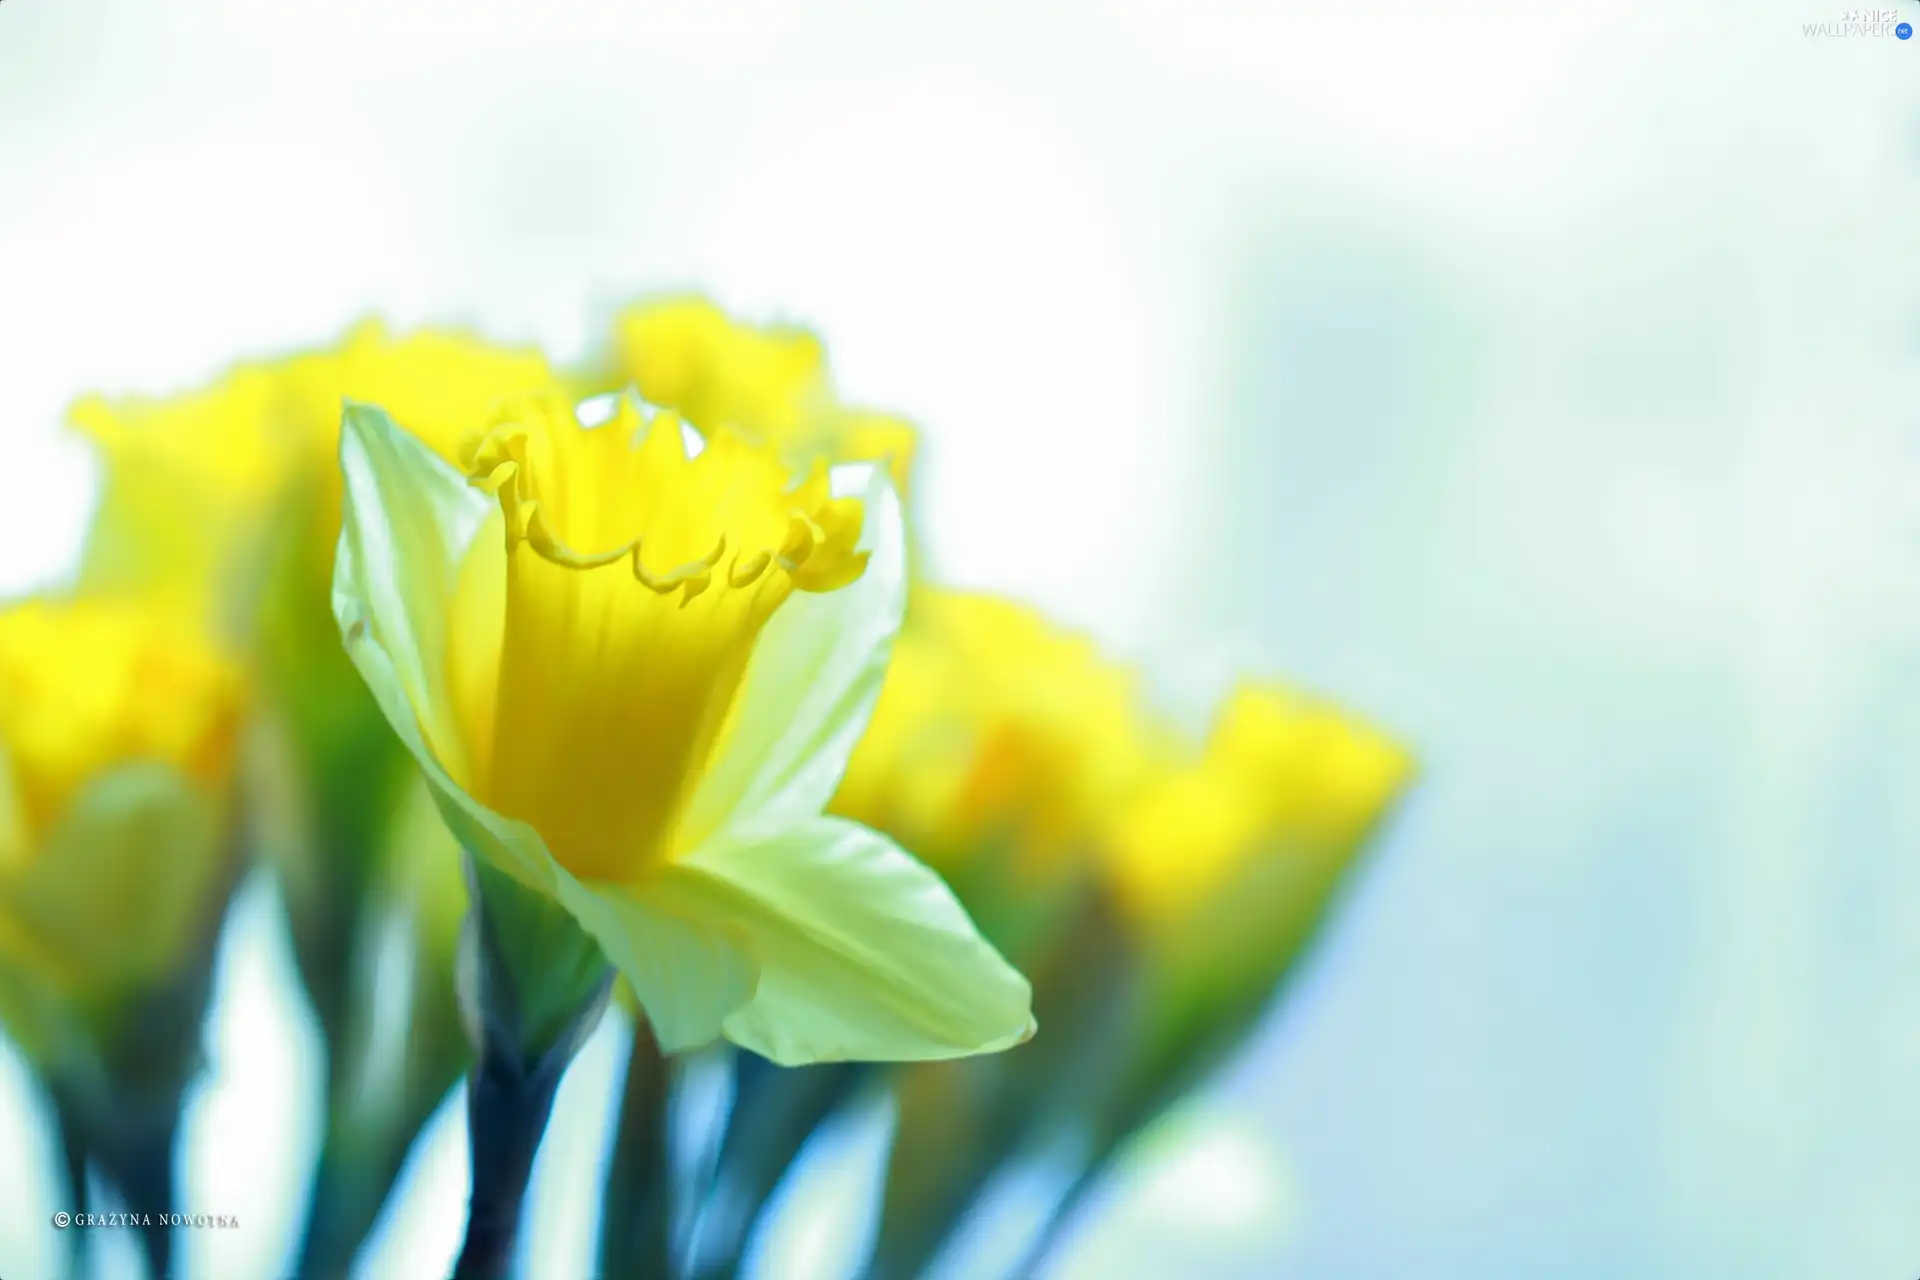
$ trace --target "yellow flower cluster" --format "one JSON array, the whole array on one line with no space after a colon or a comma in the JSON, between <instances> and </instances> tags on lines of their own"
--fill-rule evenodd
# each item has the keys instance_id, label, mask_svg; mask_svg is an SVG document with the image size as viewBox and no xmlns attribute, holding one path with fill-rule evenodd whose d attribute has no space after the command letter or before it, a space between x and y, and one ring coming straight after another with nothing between
<instances>
[{"instance_id":1,"label":"yellow flower cluster","mask_svg":"<svg viewBox=\"0 0 1920 1280\"><path fill-rule=\"evenodd\" d=\"M952 878L980 858L996 858L1013 881L1028 891L1077 870L1100 881L1138 934L1153 937L1197 919L1209 904L1243 891L1263 859L1319 859L1336 867L1356 849L1411 775L1411 757L1387 736L1330 705L1275 686L1243 686L1227 699L1203 748L1196 749L1146 707L1131 671L1101 656L1087 639L1056 629L1031 609L998 598L923 587L916 592L868 732L853 757L832 808L887 832Z\"/></svg>"},{"instance_id":2,"label":"yellow flower cluster","mask_svg":"<svg viewBox=\"0 0 1920 1280\"><path fill-rule=\"evenodd\" d=\"M917 437L907 422L842 400L818 337L798 327L742 325L707 300L680 297L627 309L583 368L450 330L398 334L364 323L331 347L234 367L208 386L166 398L88 396L70 414L101 459L102 496L72 595L0 608L0 1019L52 1061L60 1004L124 1011L208 957L241 830L297 833L272 845L300 971L332 1054L327 1164L315 1210L341 1237L302 1249L312 1274L341 1272L380 1203L354 1187L390 1183L413 1136L467 1061L457 1034L474 1036L480 1062L552 1086L618 975L656 1047L671 1054L722 1038L776 1064L962 1059L1021 1046L1035 1034L1033 973L1069 1033L1049 1057L1024 1049L976 1075L927 1067L901 1087L980 1118L963 1183L1028 1135L1033 1095L1074 1079L1097 1142L1116 1143L1237 1036L1284 976L1353 859L1412 776L1405 749L1334 706L1272 684L1238 687L1199 743L1156 714L1132 671L1024 605L932 585L911 575L906 505ZM409 932L413 1030L402 1082L355 1111L375 1022L366 948L397 920ZM894 1260L917 1259L964 1196L936 1185L920 1226L882 1240ZM464 882L474 959L454 1002L453 913ZM897 1149L949 1155L947 1130L917 1132L906 1109ZM421 835L424 794L442 827Z\"/></svg>"}]
</instances>

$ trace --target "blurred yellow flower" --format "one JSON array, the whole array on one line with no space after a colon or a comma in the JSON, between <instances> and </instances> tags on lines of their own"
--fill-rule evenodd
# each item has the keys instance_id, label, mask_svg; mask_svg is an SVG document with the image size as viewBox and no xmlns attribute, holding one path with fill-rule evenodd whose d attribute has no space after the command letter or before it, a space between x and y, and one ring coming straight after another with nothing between
<instances>
[{"instance_id":1,"label":"blurred yellow flower","mask_svg":"<svg viewBox=\"0 0 1920 1280\"><path fill-rule=\"evenodd\" d=\"M173 612L187 623L237 631L245 624L240 586L258 579L269 522L302 455L299 441L270 427L284 415L285 383L270 365L240 365L207 388L167 398L86 396L71 408L68 421L97 449L102 471L101 494L84 555L81 578L92 593L135 596Z\"/></svg>"},{"instance_id":2,"label":"blurred yellow flower","mask_svg":"<svg viewBox=\"0 0 1920 1280\"><path fill-rule=\"evenodd\" d=\"M206 388L167 398L87 396L70 409L69 422L97 447L103 468L102 494L81 574L88 591L161 600L196 619L210 619L251 639L262 595L276 608L304 596L319 619L322 646L337 651L326 603L340 508L338 453L341 412L346 399L367 399L391 406L396 418L443 456L452 460L506 398L558 388L558 377L538 350L493 345L461 333L430 330L394 337L379 322L364 322L332 348L238 366Z\"/></svg>"},{"instance_id":3,"label":"blurred yellow flower","mask_svg":"<svg viewBox=\"0 0 1920 1280\"><path fill-rule=\"evenodd\" d=\"M162 977L206 923L232 846L234 765L246 699L240 668L168 613L123 602L29 600L0 611L0 922L0 933L14 945L0 947L0 962L17 982L22 963L75 999L92 1003Z\"/></svg>"},{"instance_id":4,"label":"blurred yellow flower","mask_svg":"<svg viewBox=\"0 0 1920 1280\"><path fill-rule=\"evenodd\" d=\"M340 482L338 455L342 412L346 401L380 404L401 425L442 457L457 464L466 448L487 428L502 405L519 397L561 391L561 379L538 348L496 345L456 331L422 330L395 337L377 320L360 323L334 348L294 357L281 366L299 433L312 450L312 475L326 492L320 531L329 556L338 533Z\"/></svg>"},{"instance_id":5,"label":"blurred yellow flower","mask_svg":"<svg viewBox=\"0 0 1920 1280\"><path fill-rule=\"evenodd\" d=\"M647 420L624 398L609 421L586 428L568 406L540 398L509 411L469 454L464 477L371 407L350 407L343 455L348 505L336 570L335 607L348 649L393 726L422 764L449 823L467 850L568 910L633 987L661 1044L671 1052L724 1035L778 1062L936 1057L1001 1048L1031 1033L1028 986L980 937L935 876L871 830L819 815L867 718L904 598L903 536L897 498L873 467L834 484L821 464L793 488L776 453L726 429L699 441L668 411Z\"/></svg>"},{"instance_id":6,"label":"blurred yellow flower","mask_svg":"<svg viewBox=\"0 0 1920 1280\"><path fill-rule=\"evenodd\" d=\"M1203 753L1195 761L1168 766L1114 815L1102 848L1115 895L1128 916L1147 933L1155 935L1190 927L1203 913L1248 890L1261 863L1278 859L1302 862L1336 873L1411 777L1413 760L1403 748L1371 727L1333 707L1277 687L1245 686L1235 691L1222 708Z\"/></svg>"},{"instance_id":7,"label":"blurred yellow flower","mask_svg":"<svg viewBox=\"0 0 1920 1280\"><path fill-rule=\"evenodd\" d=\"M755 327L734 320L715 304L702 298L674 298L639 304L624 311L615 323L614 356L619 380L632 383L648 402L673 410L704 432L728 426L773 445L789 463L804 463L823 456L838 461L885 462L899 491L905 493L916 440L911 426L891 416L841 405L833 390L823 344L811 332L792 326Z\"/></svg>"},{"instance_id":8,"label":"blurred yellow flower","mask_svg":"<svg viewBox=\"0 0 1920 1280\"><path fill-rule=\"evenodd\" d=\"M124 603L80 600L59 602L35 599L0 610L0 744L6 752L7 840L0 847L0 865L17 869L27 853L69 809L82 787L113 767L142 761L170 767L188 784L213 793L226 787L233 765L244 685L235 666L182 628Z\"/></svg>"},{"instance_id":9,"label":"blurred yellow flower","mask_svg":"<svg viewBox=\"0 0 1920 1280\"><path fill-rule=\"evenodd\" d=\"M989 850L1003 854L1013 875L1030 888L1069 869L1148 769L1157 732L1143 715L1132 673L1102 657L1088 639L1054 628L1034 610L989 595L917 588L867 734L854 754L832 809L886 832L932 864L950 873Z\"/></svg>"}]
</instances>

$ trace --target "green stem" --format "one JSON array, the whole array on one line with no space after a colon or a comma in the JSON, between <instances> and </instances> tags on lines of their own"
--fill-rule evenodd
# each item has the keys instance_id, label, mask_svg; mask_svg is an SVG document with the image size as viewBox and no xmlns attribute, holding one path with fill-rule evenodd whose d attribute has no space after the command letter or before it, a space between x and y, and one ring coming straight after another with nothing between
<instances>
[{"instance_id":1,"label":"green stem","mask_svg":"<svg viewBox=\"0 0 1920 1280\"><path fill-rule=\"evenodd\" d=\"M605 1010L614 976L601 951L562 908L471 855L468 859L470 905L460 997L477 1055L468 1092L471 1186L467 1228L453 1280L504 1280L510 1270L529 1179L563 1073Z\"/></svg>"},{"instance_id":2,"label":"green stem","mask_svg":"<svg viewBox=\"0 0 1920 1280\"><path fill-rule=\"evenodd\" d=\"M472 1179L467 1228L452 1280L504 1280L510 1271L522 1217L522 1208L535 1157L548 1121L566 1062L539 1061L530 1072L503 1054L484 1052L470 1080L468 1112Z\"/></svg>"}]
</instances>

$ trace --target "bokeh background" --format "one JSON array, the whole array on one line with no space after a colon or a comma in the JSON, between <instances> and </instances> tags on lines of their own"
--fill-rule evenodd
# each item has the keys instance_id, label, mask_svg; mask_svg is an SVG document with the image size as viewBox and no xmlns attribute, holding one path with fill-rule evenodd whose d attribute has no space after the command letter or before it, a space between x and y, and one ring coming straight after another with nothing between
<instances>
[{"instance_id":1,"label":"bokeh background","mask_svg":"<svg viewBox=\"0 0 1920 1280\"><path fill-rule=\"evenodd\" d=\"M1143 664L1167 706L1198 710L1239 671L1289 675L1369 713L1417 745L1425 775L1284 1009L1219 1085L1155 1135L1058 1257L1057 1275L1914 1276L1920 1254L1920 482L1920 40L1808 36L1848 11L1835 0L1319 5L1271 0L788 3L181 3L9 0L0 8L0 586L11 593L54 578L76 553L94 478L57 423L76 392L187 387L238 355L330 340L356 317L459 322L575 355L631 296L697 286L744 314L817 325L851 397L908 412L924 427L927 552L947 580L1030 598ZM317 1135L317 1042L260 883L241 900L223 954L208 1084L191 1110L185 1208L242 1219L184 1243L191 1276L278 1276ZM819 1171L761 1240L762 1275L833 1276L860 1247L887 1117L873 1113L826 1134L807 1159ZM585 1275L602 1112L622 1037L607 1027L576 1066L542 1164L533 1275ZM16 1058L0 1053L0 1261L9 1280L53 1274L53 1153ZM425 1142L362 1274L413 1277L443 1268L460 1230L465 1140L455 1104ZM1005 1227L1033 1196L1016 1183L997 1206Z\"/></svg>"}]
</instances>

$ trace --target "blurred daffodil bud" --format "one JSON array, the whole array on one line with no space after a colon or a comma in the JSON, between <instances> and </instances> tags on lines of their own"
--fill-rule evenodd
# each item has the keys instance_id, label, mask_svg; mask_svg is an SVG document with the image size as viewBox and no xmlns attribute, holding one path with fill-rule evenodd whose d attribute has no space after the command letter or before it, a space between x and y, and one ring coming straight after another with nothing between
<instances>
[{"instance_id":1,"label":"blurred daffodil bud","mask_svg":"<svg viewBox=\"0 0 1920 1280\"><path fill-rule=\"evenodd\" d=\"M1060 1109L1061 1126L1074 1135L1077 1169L1014 1273L1034 1275L1068 1222L1135 1135L1203 1080L1237 1047L1280 990L1316 931L1357 855L1413 775L1413 759L1399 743L1336 707L1278 686L1247 684L1228 697L1201 752L1170 752L1128 802L1116 810L1099 846L1106 885L1134 952L1135 977L1105 1038L1099 1070Z\"/></svg>"},{"instance_id":2,"label":"blurred daffodil bud","mask_svg":"<svg viewBox=\"0 0 1920 1280\"><path fill-rule=\"evenodd\" d=\"M1157 733L1142 714L1133 675L1101 656L1088 639L1055 628L1026 606L985 595L917 588L873 717L833 801L833 810L886 832L944 874L1002 945L1021 949L1047 928L1062 899L1084 880L1097 834L1147 774Z\"/></svg>"},{"instance_id":3,"label":"blurred daffodil bud","mask_svg":"<svg viewBox=\"0 0 1920 1280\"><path fill-rule=\"evenodd\" d=\"M83 1204L89 1161L133 1204L171 1210L173 1148L182 1098L200 1063L199 1040L219 926L238 865L237 752L248 702L243 671L168 605L81 599L33 599L0 610L0 1019L34 1064L55 1103L74 1196ZM163 1215L139 1232L153 1274L167 1273L171 1235Z\"/></svg>"},{"instance_id":4,"label":"blurred daffodil bud","mask_svg":"<svg viewBox=\"0 0 1920 1280\"><path fill-rule=\"evenodd\" d=\"M1121 911L1149 952L1161 963L1219 968L1218 979L1265 988L1296 955L1365 838L1412 776L1412 759L1404 748L1374 728L1330 705L1275 686L1243 686L1228 698L1198 759L1163 769L1116 813L1102 845L1106 871Z\"/></svg>"},{"instance_id":5,"label":"blurred daffodil bud","mask_svg":"<svg viewBox=\"0 0 1920 1280\"><path fill-rule=\"evenodd\" d=\"M899 492L906 494L916 438L911 426L887 414L847 407L835 395L822 342L808 330L789 326L755 327L733 319L709 300L685 296L637 304L622 312L615 322L612 386L632 384L648 402L673 410L703 432L727 426L770 444L791 463L826 457L836 461L884 461Z\"/></svg>"},{"instance_id":6,"label":"blurred daffodil bud","mask_svg":"<svg viewBox=\"0 0 1920 1280\"><path fill-rule=\"evenodd\" d=\"M333 596L345 644L393 726L423 767L449 825L474 858L483 899L496 882L564 909L631 984L664 1050L679 1051L724 1036L779 1062L939 1057L1001 1049L1031 1034L1027 984L981 937L937 877L871 829L820 814L865 723L902 607L904 572L899 501L877 468L833 481L822 464L795 484L777 453L725 428L701 441L665 411L648 419L626 398L602 424L586 428L566 402L539 397L505 412L455 470L375 407L349 407L342 458L348 499Z\"/></svg>"},{"instance_id":7,"label":"blurred daffodil bud","mask_svg":"<svg viewBox=\"0 0 1920 1280\"><path fill-rule=\"evenodd\" d=\"M165 398L87 396L69 410L69 423L94 446L100 463L100 496L85 547L80 578L89 595L136 598L232 639L245 641L254 626L253 612L266 568L271 530L306 451L298 434L273 429L287 403L283 379L271 365L249 364L238 366L205 388Z\"/></svg>"},{"instance_id":8,"label":"blurred daffodil bud","mask_svg":"<svg viewBox=\"0 0 1920 1280\"><path fill-rule=\"evenodd\" d=\"M1140 982L1111 1080L1087 1095L1098 1160L1103 1161L1128 1137L1212 1070L1263 1013L1314 935L1361 848L1414 775L1408 751L1381 731L1329 704L1274 685L1248 685L1229 696L1199 757L1167 767L1116 815L1103 848L1112 893L1140 951Z\"/></svg>"},{"instance_id":9,"label":"blurred daffodil bud","mask_svg":"<svg viewBox=\"0 0 1920 1280\"><path fill-rule=\"evenodd\" d=\"M0 958L17 987L52 996L86 1022L117 1017L147 989L170 978L215 924L222 907L235 840L235 762L246 691L240 669L169 615L124 603L34 599L0 610L0 916L5 922ZM66 1028L32 1017L13 1025L31 1054L59 1054Z\"/></svg>"},{"instance_id":10,"label":"blurred daffodil bud","mask_svg":"<svg viewBox=\"0 0 1920 1280\"><path fill-rule=\"evenodd\" d=\"M54 1103L69 1163L70 1193L83 1198L88 1160L131 1201L170 1209L172 1146L181 1097L199 1066L199 1038L218 930L238 862L236 756L248 699L241 670L169 608L117 601L31 599L0 610L0 1021L32 1062ZM170 1236L164 1227L140 1235L156 1273L164 1270Z\"/></svg>"}]
</instances>

